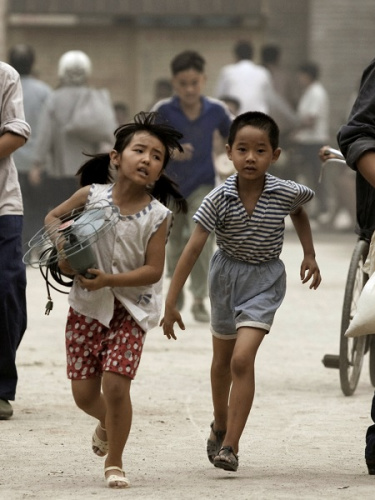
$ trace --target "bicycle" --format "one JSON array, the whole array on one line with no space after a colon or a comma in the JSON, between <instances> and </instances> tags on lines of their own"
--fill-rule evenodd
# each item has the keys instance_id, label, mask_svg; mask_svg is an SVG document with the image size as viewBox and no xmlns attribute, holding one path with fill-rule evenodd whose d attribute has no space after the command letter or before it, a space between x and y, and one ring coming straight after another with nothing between
<instances>
[{"instance_id":1,"label":"bicycle","mask_svg":"<svg viewBox=\"0 0 375 500\"><path fill-rule=\"evenodd\" d=\"M375 335L369 335L352 338L348 338L344 336L347 329L356 312L358 299L369 277L363 268L365 262L369 251L369 240L365 236L360 234L352 253L347 276L344 295L341 317L339 355L326 354L323 358L322 362L325 367L339 369L341 389L345 396L351 396L355 391L358 384L363 364L365 354L369 353L369 366L370 380L373 386L375 386ZM336 162L346 165L345 159L340 151L332 148L326 148L324 152L329 158L323 163Z\"/></svg>"}]
</instances>

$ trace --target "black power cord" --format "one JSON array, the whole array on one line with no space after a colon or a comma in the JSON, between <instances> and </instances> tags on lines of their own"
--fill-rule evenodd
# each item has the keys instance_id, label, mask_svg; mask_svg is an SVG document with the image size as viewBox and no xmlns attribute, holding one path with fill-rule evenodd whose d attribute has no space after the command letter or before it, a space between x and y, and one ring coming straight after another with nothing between
<instances>
[{"instance_id":1,"label":"black power cord","mask_svg":"<svg viewBox=\"0 0 375 500\"><path fill-rule=\"evenodd\" d=\"M41 260L47 256L47 261L46 270L45 273L41 264L39 267L40 271L46 283L48 301L46 305L45 314L48 315L53 308L53 303L52 298L50 292L50 287L60 293L69 294L69 291L65 291L59 288L52 283L49 278L49 273L57 284L62 286L71 288L73 284L73 278L70 277L63 274L59 268L57 258L57 249L54 247L49 247L43 251L40 257Z\"/></svg>"}]
</instances>

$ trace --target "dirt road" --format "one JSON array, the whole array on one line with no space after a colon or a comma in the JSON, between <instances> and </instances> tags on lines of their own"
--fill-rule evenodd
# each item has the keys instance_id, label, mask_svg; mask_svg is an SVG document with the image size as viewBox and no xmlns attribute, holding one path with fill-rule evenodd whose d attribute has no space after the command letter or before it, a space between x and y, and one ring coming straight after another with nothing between
<instances>
[{"instance_id":1,"label":"dirt road","mask_svg":"<svg viewBox=\"0 0 375 500\"><path fill-rule=\"evenodd\" d=\"M341 393L337 371L325 369L320 361L325 353L337 353L341 303L348 261L355 239L354 235L318 235L316 239L317 254L324 280L319 291L311 291L299 283L300 248L294 237L287 235L283 256L288 272L288 292L271 332L261 347L257 363L257 387L254 406L241 442L239 471L235 474L216 469L208 462L205 453L205 444L212 415L209 379L211 340L207 326L193 322L188 302L183 313L188 330L180 333L177 342L167 341L158 328L148 334L142 362L132 389L134 412L133 427L124 455L126 472L131 482L130 490L112 491L107 489L103 477L103 460L92 454L90 442L95 423L74 406L66 376L63 332L67 307L66 296L53 292L54 308L49 317L43 314L47 295L38 270L28 270L29 327L18 353L19 383L13 419L1 422L0 498L5 500L34 499L73 500L126 498L147 500L210 499L373 499L375 477L367 475L363 456L365 431L370 422L369 410L373 391L369 381L367 358L356 394L348 398Z\"/></svg>"}]
</instances>

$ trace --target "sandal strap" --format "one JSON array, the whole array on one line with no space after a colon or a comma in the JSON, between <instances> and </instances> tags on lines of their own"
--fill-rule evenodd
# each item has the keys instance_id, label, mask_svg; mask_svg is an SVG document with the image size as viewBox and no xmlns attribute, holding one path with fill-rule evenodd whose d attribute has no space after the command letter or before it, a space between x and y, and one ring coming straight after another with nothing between
<instances>
[{"instance_id":1,"label":"sandal strap","mask_svg":"<svg viewBox=\"0 0 375 500\"><path fill-rule=\"evenodd\" d=\"M233 449L232 446L224 446L220 449L219 454L219 456L222 451L224 452L224 455L227 455L232 454L238 461L238 455L235 454Z\"/></svg>"},{"instance_id":2,"label":"sandal strap","mask_svg":"<svg viewBox=\"0 0 375 500\"><path fill-rule=\"evenodd\" d=\"M212 431L216 438L216 439L221 440L223 439L226 433L226 430L214 430L214 421L212 421L212 423L210 425Z\"/></svg>"},{"instance_id":3,"label":"sandal strap","mask_svg":"<svg viewBox=\"0 0 375 500\"><path fill-rule=\"evenodd\" d=\"M104 473L106 473L106 472L115 470L123 473L123 475L124 473L125 475L124 470L117 466L109 466L104 469ZM121 477L120 475L119 477Z\"/></svg>"}]
</instances>

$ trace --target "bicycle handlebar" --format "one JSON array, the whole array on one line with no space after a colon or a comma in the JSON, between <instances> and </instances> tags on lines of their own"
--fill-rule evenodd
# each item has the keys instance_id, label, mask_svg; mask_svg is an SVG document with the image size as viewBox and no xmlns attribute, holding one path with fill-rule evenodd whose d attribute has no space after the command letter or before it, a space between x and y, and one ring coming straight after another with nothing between
<instances>
[{"instance_id":1,"label":"bicycle handlebar","mask_svg":"<svg viewBox=\"0 0 375 500\"><path fill-rule=\"evenodd\" d=\"M339 150L329 147L330 148L325 148L323 154L327 156L331 155L335 156L336 159L345 161L345 159L343 155L340 150Z\"/></svg>"}]
</instances>

